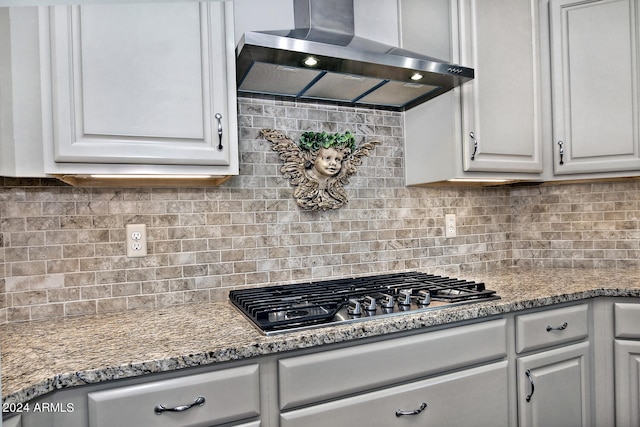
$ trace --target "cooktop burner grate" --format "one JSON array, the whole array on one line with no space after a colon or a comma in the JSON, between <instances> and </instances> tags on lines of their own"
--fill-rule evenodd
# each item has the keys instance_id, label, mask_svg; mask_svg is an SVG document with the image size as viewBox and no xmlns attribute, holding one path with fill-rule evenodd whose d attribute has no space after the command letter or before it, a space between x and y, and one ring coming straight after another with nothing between
<instances>
[{"instance_id":1,"label":"cooktop burner grate","mask_svg":"<svg viewBox=\"0 0 640 427\"><path fill-rule=\"evenodd\" d=\"M389 274L256 288L230 291L229 296L232 303L262 331L267 334L331 324L359 321L375 317L395 315L410 312L431 310L452 305L491 300L499 298L494 291L486 289L484 283L457 279L417 272L402 272Z\"/></svg>"}]
</instances>

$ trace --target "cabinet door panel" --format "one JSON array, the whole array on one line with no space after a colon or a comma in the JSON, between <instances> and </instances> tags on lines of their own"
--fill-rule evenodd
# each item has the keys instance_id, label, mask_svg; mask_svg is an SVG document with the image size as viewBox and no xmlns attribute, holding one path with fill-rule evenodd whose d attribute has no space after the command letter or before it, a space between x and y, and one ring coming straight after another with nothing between
<instances>
[{"instance_id":1,"label":"cabinet door panel","mask_svg":"<svg viewBox=\"0 0 640 427\"><path fill-rule=\"evenodd\" d=\"M13 417L6 420L0 422L0 426L9 427L20 427L22 426L21 419L21 415L18 415Z\"/></svg>"},{"instance_id":2,"label":"cabinet door panel","mask_svg":"<svg viewBox=\"0 0 640 427\"><path fill-rule=\"evenodd\" d=\"M230 161L229 136L233 134L227 125L226 52L224 2L192 3L114 4L52 7L51 12L51 42L54 157L56 162L71 163L123 163L185 165L228 165ZM217 112L222 114L223 136L222 149L219 149L218 122L214 116Z\"/></svg>"},{"instance_id":3,"label":"cabinet door panel","mask_svg":"<svg viewBox=\"0 0 640 427\"><path fill-rule=\"evenodd\" d=\"M200 11L196 3L188 7L178 4L170 4L158 9L151 4L134 5L136 11L131 10L132 5L116 7L112 5L97 5L79 8L72 22L80 25L75 36L81 61L82 118L85 134L151 137L173 136L179 138L203 138L202 86L200 28L194 24L200 21ZM148 119L140 121L141 113Z\"/></svg>"},{"instance_id":4,"label":"cabinet door panel","mask_svg":"<svg viewBox=\"0 0 640 427\"><path fill-rule=\"evenodd\" d=\"M616 340L614 344L615 366L615 392L616 424L620 426L640 425L640 342L632 341Z\"/></svg>"},{"instance_id":5,"label":"cabinet door panel","mask_svg":"<svg viewBox=\"0 0 640 427\"><path fill-rule=\"evenodd\" d=\"M614 306L615 332L615 338L640 339L640 304L634 303L615 303Z\"/></svg>"},{"instance_id":6,"label":"cabinet door panel","mask_svg":"<svg viewBox=\"0 0 640 427\"><path fill-rule=\"evenodd\" d=\"M640 169L640 143L638 131L638 39L637 0L599 0L595 1L551 0L550 5L552 86L554 154L554 173L565 174L584 172L608 172ZM559 142L562 142L562 158Z\"/></svg>"},{"instance_id":7,"label":"cabinet door panel","mask_svg":"<svg viewBox=\"0 0 640 427\"><path fill-rule=\"evenodd\" d=\"M508 408L509 404L508 385L508 361L502 361L497 363L396 387L289 412L281 415L281 427L292 427L361 426L381 427L404 426L460 426L465 425L498 427L508 425ZM420 414L396 417L396 410L413 411L419 408L422 403L427 403L426 407Z\"/></svg>"},{"instance_id":8,"label":"cabinet door panel","mask_svg":"<svg viewBox=\"0 0 640 427\"><path fill-rule=\"evenodd\" d=\"M591 425L589 365L589 343L581 343L520 358L517 365L518 381L518 400L520 427L534 426L544 427L549 426L575 426L583 427Z\"/></svg>"},{"instance_id":9,"label":"cabinet door panel","mask_svg":"<svg viewBox=\"0 0 640 427\"><path fill-rule=\"evenodd\" d=\"M462 2L460 11L463 35L461 63L475 68L475 79L462 86L463 112L464 171L542 172L542 155L539 81L539 52L536 34L538 15L535 1L525 0L467 0ZM508 32L504 28L505 17L509 17ZM473 132L475 140L469 136Z\"/></svg>"}]
</instances>

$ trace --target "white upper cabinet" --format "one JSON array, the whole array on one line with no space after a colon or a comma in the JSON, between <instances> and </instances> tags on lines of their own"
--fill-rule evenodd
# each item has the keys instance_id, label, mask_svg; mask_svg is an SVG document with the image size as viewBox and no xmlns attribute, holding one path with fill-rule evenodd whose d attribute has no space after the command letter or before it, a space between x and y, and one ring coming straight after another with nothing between
<instances>
[{"instance_id":1,"label":"white upper cabinet","mask_svg":"<svg viewBox=\"0 0 640 427\"><path fill-rule=\"evenodd\" d=\"M530 0L462 0L458 2L440 1L400 0L403 48L475 68L475 79L450 92L405 112L406 180L408 186L455 179L504 180L540 180L543 168L539 49L537 39L538 23L537 2Z\"/></svg>"},{"instance_id":2,"label":"white upper cabinet","mask_svg":"<svg viewBox=\"0 0 640 427\"><path fill-rule=\"evenodd\" d=\"M37 15L34 8L0 8L0 175L19 177L44 177L42 150L42 125L40 119L40 102L38 36L37 31L24 32L24 28L35 28Z\"/></svg>"},{"instance_id":3,"label":"white upper cabinet","mask_svg":"<svg viewBox=\"0 0 640 427\"><path fill-rule=\"evenodd\" d=\"M42 151L44 173L56 176L74 174L204 174L222 177L239 174L235 69L235 41L233 35L233 2L217 1L213 2L176 2L67 5L24 9L28 17L20 28L12 26L13 59L20 59L12 71L17 76L28 67L20 63L24 54L15 50L16 43L29 43L25 52L34 52L39 73L30 83L17 80L12 88L15 97L30 87L37 87L41 94L31 106L29 117L21 122L18 127L34 126L42 134L27 141L32 152Z\"/></svg>"},{"instance_id":4,"label":"white upper cabinet","mask_svg":"<svg viewBox=\"0 0 640 427\"><path fill-rule=\"evenodd\" d=\"M236 110L228 101L236 99L227 92L228 84L235 91L234 79L229 80L227 60L233 64L234 58L226 55L225 2L85 5L52 7L50 19L40 24L50 23L51 47L51 80L54 165L46 165L48 173L83 171L68 164L103 163L190 165L224 166L230 174L237 166L232 166L232 154L236 155Z\"/></svg>"},{"instance_id":5,"label":"white upper cabinet","mask_svg":"<svg viewBox=\"0 0 640 427\"><path fill-rule=\"evenodd\" d=\"M543 168L542 149L539 50L536 36L538 25L537 1L528 0L460 0L461 63L475 69L475 79L461 86L463 112L462 117L464 171L507 172L520 172L541 173Z\"/></svg>"},{"instance_id":6,"label":"white upper cabinet","mask_svg":"<svg viewBox=\"0 0 640 427\"><path fill-rule=\"evenodd\" d=\"M640 144L639 87L640 79L638 59L640 46L639 27L639 6L637 0L551 0L549 4L553 146L553 170L556 175L587 173L634 171L625 175L640 173Z\"/></svg>"}]
</instances>

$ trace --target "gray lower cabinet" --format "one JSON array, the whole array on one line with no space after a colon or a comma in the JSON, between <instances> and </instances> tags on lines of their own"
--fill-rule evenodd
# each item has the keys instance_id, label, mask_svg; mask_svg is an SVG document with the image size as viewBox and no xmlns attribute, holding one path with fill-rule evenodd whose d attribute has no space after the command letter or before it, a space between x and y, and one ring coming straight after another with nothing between
<instances>
[{"instance_id":1,"label":"gray lower cabinet","mask_svg":"<svg viewBox=\"0 0 640 427\"><path fill-rule=\"evenodd\" d=\"M584 427L592 425L591 388L591 353L589 337L589 304L577 305L516 316L516 350L519 354L517 362L518 412L519 426L524 427L568 426Z\"/></svg>"},{"instance_id":2,"label":"gray lower cabinet","mask_svg":"<svg viewBox=\"0 0 640 427\"><path fill-rule=\"evenodd\" d=\"M8 424L18 427L110 427L118 426L155 427L205 427L222 426L261 427L260 367L258 363L247 365L208 371L188 374L178 371L166 375L137 378L69 389L46 395L31 402L29 412L21 414L20 424Z\"/></svg>"},{"instance_id":3,"label":"gray lower cabinet","mask_svg":"<svg viewBox=\"0 0 640 427\"><path fill-rule=\"evenodd\" d=\"M95 392L88 394L89 427L103 427L132 425L137 426L210 426L258 416L260 412L259 381L259 368L258 364L165 380Z\"/></svg>"},{"instance_id":4,"label":"gray lower cabinet","mask_svg":"<svg viewBox=\"0 0 640 427\"><path fill-rule=\"evenodd\" d=\"M3 421L2 426L7 427L22 427L21 419L21 415L18 415Z\"/></svg>"},{"instance_id":5,"label":"gray lower cabinet","mask_svg":"<svg viewBox=\"0 0 640 427\"><path fill-rule=\"evenodd\" d=\"M584 342L519 358L517 365L518 377L518 388L519 426L523 427L568 426L591 426L591 402L589 382L589 343Z\"/></svg>"},{"instance_id":6,"label":"gray lower cabinet","mask_svg":"<svg viewBox=\"0 0 640 427\"><path fill-rule=\"evenodd\" d=\"M508 386L508 363L506 360L433 378L313 406L280 414L281 427L316 427L350 425L364 425L374 427L442 425L461 426L466 425L494 427L508 426L509 399Z\"/></svg>"},{"instance_id":7,"label":"gray lower cabinet","mask_svg":"<svg viewBox=\"0 0 640 427\"><path fill-rule=\"evenodd\" d=\"M604 410L602 399L612 399L604 406L613 407L613 366L615 361L615 417L619 426L640 425L640 304L627 300L602 301L605 317L596 315L593 302L581 302L527 311L421 333L388 335L382 338L278 354L222 365L204 366L185 372L179 371L67 389L35 399L31 404L47 402L56 405L72 405L72 412L20 414L21 418L6 418L5 424L23 427L97 427L119 425L154 426L292 427L366 425L375 427L440 425L507 426L595 426L598 410ZM181 411L155 411L155 407L176 408L190 406L194 407ZM602 382L601 372L609 372L610 386ZM614 413L599 418L612 426ZM608 386L610 392L598 393L597 384ZM203 406L198 406L200 395L206 399Z\"/></svg>"},{"instance_id":8,"label":"gray lower cabinet","mask_svg":"<svg viewBox=\"0 0 640 427\"><path fill-rule=\"evenodd\" d=\"M640 425L640 304L624 303L616 303L614 306L615 328L614 354L615 372L615 395L616 425L621 426Z\"/></svg>"},{"instance_id":9,"label":"gray lower cabinet","mask_svg":"<svg viewBox=\"0 0 640 427\"><path fill-rule=\"evenodd\" d=\"M509 426L509 369L506 319L498 319L465 326L340 349L282 359L278 362L278 379L280 412L280 426L285 427L302 427L336 425L364 425L381 427L419 425Z\"/></svg>"},{"instance_id":10,"label":"gray lower cabinet","mask_svg":"<svg viewBox=\"0 0 640 427\"><path fill-rule=\"evenodd\" d=\"M622 426L640 425L640 342L636 341L620 340L615 340L614 350L615 356L616 424Z\"/></svg>"}]
</instances>

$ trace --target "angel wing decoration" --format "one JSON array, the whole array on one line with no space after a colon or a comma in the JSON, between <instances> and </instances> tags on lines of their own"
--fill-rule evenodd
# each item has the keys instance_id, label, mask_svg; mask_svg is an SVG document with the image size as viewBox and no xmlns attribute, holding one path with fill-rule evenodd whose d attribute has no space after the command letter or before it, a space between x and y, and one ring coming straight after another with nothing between
<instances>
[{"instance_id":1,"label":"angel wing decoration","mask_svg":"<svg viewBox=\"0 0 640 427\"><path fill-rule=\"evenodd\" d=\"M289 179L291 184L296 186L294 197L301 208L309 210L318 210L337 209L345 205L349 201L343 186L349 183L348 178L357 172L356 167L362 164L362 158L368 155L379 141L372 141L364 143L356 147L355 138L349 131L344 134L333 134L310 132L303 133L298 144L279 131L270 129L264 129L260 132L264 138L271 142L273 150L280 154L280 158L284 163L280 170L285 178Z\"/></svg>"}]
</instances>

